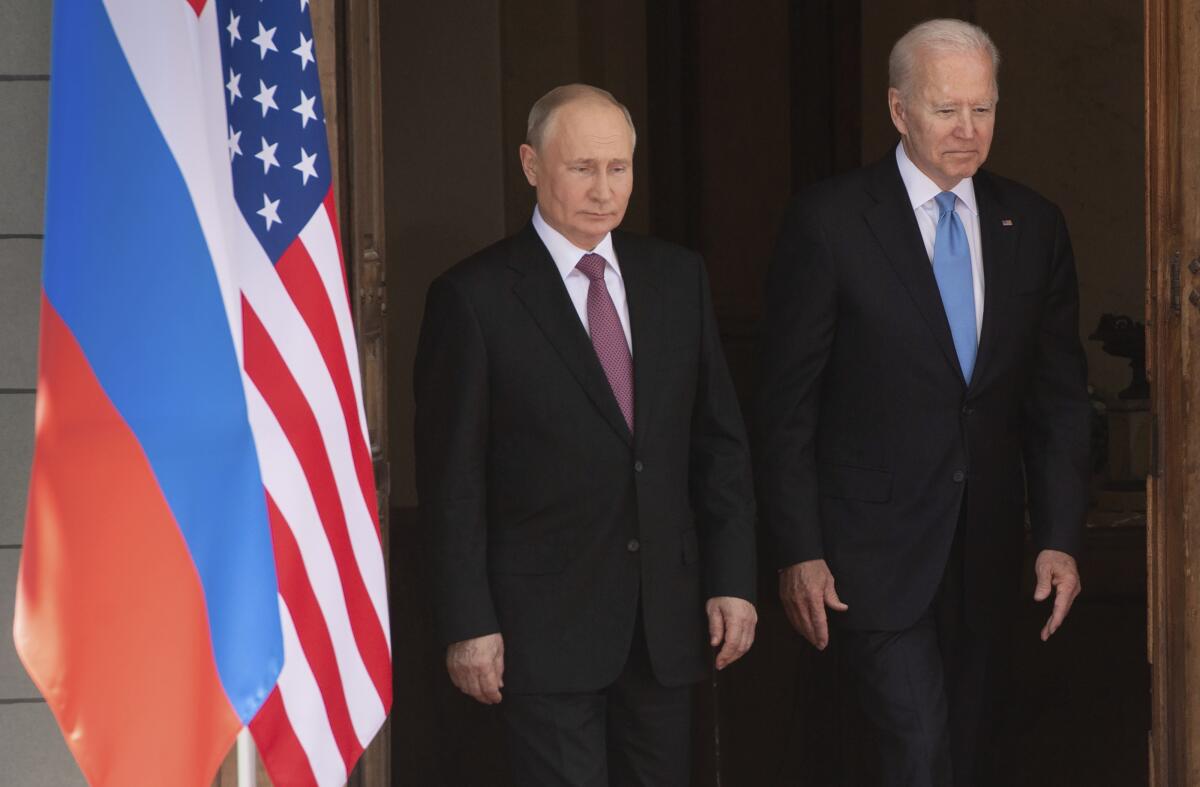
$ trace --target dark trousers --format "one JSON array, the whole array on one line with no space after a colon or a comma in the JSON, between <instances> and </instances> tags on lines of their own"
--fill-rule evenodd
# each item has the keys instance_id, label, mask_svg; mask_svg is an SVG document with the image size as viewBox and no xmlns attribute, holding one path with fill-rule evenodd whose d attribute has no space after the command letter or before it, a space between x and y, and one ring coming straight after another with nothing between
<instances>
[{"instance_id":1,"label":"dark trousers","mask_svg":"<svg viewBox=\"0 0 1200 787\"><path fill-rule=\"evenodd\" d=\"M561 694L506 694L500 706L507 731L508 752L515 784L521 787L614 787L639 786L670 787L690 784L691 686L664 687L654 678L639 614L628 662L614 683L596 692Z\"/></svg>"},{"instance_id":2,"label":"dark trousers","mask_svg":"<svg viewBox=\"0 0 1200 787\"><path fill-rule=\"evenodd\" d=\"M901 631L844 631L843 638L845 653L856 682L863 711L877 731L880 742L880 784L889 787L974 787L1006 784L994 743L999 730L997 690L1007 676L1007 648L996 633L975 631L965 619L963 599L963 557L960 537L956 537L941 586L928 610L914 626Z\"/></svg>"}]
</instances>

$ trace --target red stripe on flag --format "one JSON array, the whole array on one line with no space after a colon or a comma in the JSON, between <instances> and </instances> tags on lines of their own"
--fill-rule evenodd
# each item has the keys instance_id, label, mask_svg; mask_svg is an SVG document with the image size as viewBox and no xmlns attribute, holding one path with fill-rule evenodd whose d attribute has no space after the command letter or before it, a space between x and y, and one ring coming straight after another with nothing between
<instances>
[{"instance_id":1,"label":"red stripe on flag","mask_svg":"<svg viewBox=\"0 0 1200 787\"><path fill-rule=\"evenodd\" d=\"M217 675L202 587L189 550L139 442L102 388L74 335L47 299L42 296L35 455L31 475L24 547L17 585L14 637L18 654L52 710L85 777L92 784L208 785L241 727Z\"/></svg>"},{"instance_id":2,"label":"red stripe on flag","mask_svg":"<svg viewBox=\"0 0 1200 787\"><path fill-rule=\"evenodd\" d=\"M278 686L276 686L249 725L262 758L274 783L291 787L317 787L318 782L310 766L308 758L293 730L284 707Z\"/></svg>"},{"instance_id":3,"label":"red stripe on flag","mask_svg":"<svg viewBox=\"0 0 1200 787\"><path fill-rule=\"evenodd\" d=\"M200 16L208 0L186 0L192 7L198 18Z\"/></svg>"},{"instance_id":4,"label":"red stripe on flag","mask_svg":"<svg viewBox=\"0 0 1200 787\"><path fill-rule=\"evenodd\" d=\"M346 599L348 615L361 656L382 701L387 707L391 692L391 669L388 645L355 558L333 472L318 424L310 406L268 333L251 306L243 296L243 327L245 342L245 369L281 426L298 459L312 494L331 548Z\"/></svg>"},{"instance_id":5,"label":"red stripe on flag","mask_svg":"<svg viewBox=\"0 0 1200 787\"><path fill-rule=\"evenodd\" d=\"M350 443L351 453L359 483L367 508L373 515L376 535L381 538L379 531L373 472L369 451L362 437L352 380L333 309L314 263L305 246L297 238L276 264L276 271L315 340L333 383L340 403Z\"/></svg>"},{"instance_id":6,"label":"red stripe on flag","mask_svg":"<svg viewBox=\"0 0 1200 787\"><path fill-rule=\"evenodd\" d=\"M268 493L267 502L280 590L293 620L304 655L319 687L336 743L348 773L364 750L357 738L350 716L333 646L324 617L304 567L303 559L291 530L272 497Z\"/></svg>"}]
</instances>

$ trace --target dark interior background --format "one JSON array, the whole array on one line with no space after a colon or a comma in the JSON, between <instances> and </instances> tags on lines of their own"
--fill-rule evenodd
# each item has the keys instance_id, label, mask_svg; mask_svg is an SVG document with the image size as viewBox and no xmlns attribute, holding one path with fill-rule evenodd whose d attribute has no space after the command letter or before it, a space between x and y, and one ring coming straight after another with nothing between
<instances>
[{"instance_id":1,"label":"dark interior background","mask_svg":"<svg viewBox=\"0 0 1200 787\"><path fill-rule=\"evenodd\" d=\"M1064 208L1081 274L1081 326L1099 410L1095 493L1082 569L1085 589L1067 626L1047 645L1036 640L1047 610L1029 604L1013 634L1016 681L1006 700L1009 725L1003 740L1016 785L1134 785L1146 783L1149 680L1145 657L1145 502L1136 482L1145 473L1146 417L1141 405L1116 399L1130 381L1129 360L1106 354L1090 336L1104 312L1141 318L1144 296L1143 41L1141 4L1120 0L758 0L753 3L687 0L443 0L437 3L384 3L381 13L388 259L392 605L396 695L392 721L394 783L408 785L505 785L507 777L497 715L459 695L446 678L432 634L422 546L414 516L411 367L425 290L440 270L526 223L534 202L516 158L530 104L554 85L580 80L607 88L629 106L639 131L634 194L624 226L680 242L705 254L726 351L741 394L748 396L754 379L753 347L765 267L788 196L804 184L888 155L898 141L885 107L887 54L894 40L917 21L955 15L980 24L992 34L1004 57L997 127L989 168L1037 189ZM869 736L851 704L834 649L819 655L791 631L777 602L773 564L763 555L759 639L747 658L698 691L695 785L861 784L870 770Z\"/></svg>"}]
</instances>

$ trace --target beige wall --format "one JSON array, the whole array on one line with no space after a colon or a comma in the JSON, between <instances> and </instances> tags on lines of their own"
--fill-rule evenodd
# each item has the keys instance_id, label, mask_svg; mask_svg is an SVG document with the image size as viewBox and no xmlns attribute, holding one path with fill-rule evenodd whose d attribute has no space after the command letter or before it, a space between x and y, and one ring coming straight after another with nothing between
<instances>
[{"instance_id":1,"label":"beige wall","mask_svg":"<svg viewBox=\"0 0 1200 787\"><path fill-rule=\"evenodd\" d=\"M1142 4L1125 0L976 0L970 3L920 0L893 5L863 0L863 161L874 161L894 146L898 138L886 115L886 57L894 40L914 23L935 15L955 13L954 6L967 6L976 23L988 30L1002 52L1001 97L989 169L1030 186L1059 205L1066 216L1075 251L1080 282L1082 336L1090 367L1089 379L1103 395L1113 396L1130 383L1128 362L1102 353L1098 343L1086 340L1104 311L1144 318L1143 38Z\"/></svg>"}]
</instances>

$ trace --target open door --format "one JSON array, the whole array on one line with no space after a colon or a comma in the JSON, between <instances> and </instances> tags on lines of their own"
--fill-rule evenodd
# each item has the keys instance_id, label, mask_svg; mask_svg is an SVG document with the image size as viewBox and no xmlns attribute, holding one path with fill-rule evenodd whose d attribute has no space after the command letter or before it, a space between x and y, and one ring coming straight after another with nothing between
<instances>
[{"instance_id":1,"label":"open door","mask_svg":"<svg viewBox=\"0 0 1200 787\"><path fill-rule=\"evenodd\" d=\"M1154 435L1148 491L1148 658L1152 666L1152 727L1150 735L1150 783L1159 787L1200 784L1200 575L1197 550L1200 546L1200 317L1200 78L1200 0L1146 0L1147 256L1147 357L1151 380Z\"/></svg>"}]
</instances>

